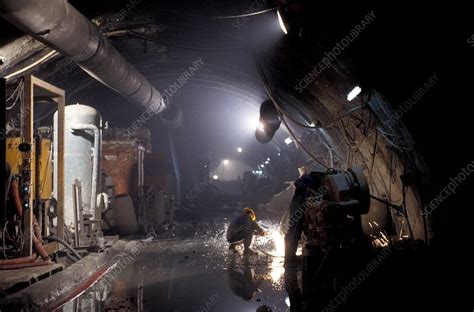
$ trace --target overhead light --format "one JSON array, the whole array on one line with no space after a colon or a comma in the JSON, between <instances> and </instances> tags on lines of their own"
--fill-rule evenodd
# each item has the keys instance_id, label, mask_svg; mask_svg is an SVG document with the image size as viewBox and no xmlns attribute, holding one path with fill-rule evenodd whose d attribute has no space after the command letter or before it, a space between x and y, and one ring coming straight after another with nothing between
<instances>
[{"instance_id":1,"label":"overhead light","mask_svg":"<svg viewBox=\"0 0 474 312\"><path fill-rule=\"evenodd\" d=\"M267 157L267 161L270 161L272 159L268 158Z\"/></svg>"},{"instance_id":2,"label":"overhead light","mask_svg":"<svg viewBox=\"0 0 474 312\"><path fill-rule=\"evenodd\" d=\"M219 178L219 176L217 175L213 175L213 179L215 180L218 180Z\"/></svg>"},{"instance_id":3,"label":"overhead light","mask_svg":"<svg viewBox=\"0 0 474 312\"><path fill-rule=\"evenodd\" d=\"M260 118L259 116L260 125L255 132L255 136L258 141L263 144L270 142L273 138L276 132L279 128L281 124L281 118L277 109L275 105L271 99L267 99L261 104L260 109Z\"/></svg>"},{"instance_id":4,"label":"overhead light","mask_svg":"<svg viewBox=\"0 0 474 312\"><path fill-rule=\"evenodd\" d=\"M265 161L265 165L266 163L268 166L269 162L270 161Z\"/></svg>"},{"instance_id":5,"label":"overhead light","mask_svg":"<svg viewBox=\"0 0 474 312\"><path fill-rule=\"evenodd\" d=\"M288 137L284 140L285 144L290 145L292 142L293 144L293 141L291 137Z\"/></svg>"},{"instance_id":6,"label":"overhead light","mask_svg":"<svg viewBox=\"0 0 474 312\"><path fill-rule=\"evenodd\" d=\"M237 150L238 153L242 153L243 151L244 150L240 147L238 147Z\"/></svg>"},{"instance_id":7,"label":"overhead light","mask_svg":"<svg viewBox=\"0 0 474 312\"><path fill-rule=\"evenodd\" d=\"M277 10L277 15L279 24L281 29L286 36L288 33L287 29L284 22L280 12L281 11Z\"/></svg>"},{"instance_id":8,"label":"overhead light","mask_svg":"<svg viewBox=\"0 0 474 312\"><path fill-rule=\"evenodd\" d=\"M281 154L282 153L278 152L278 156L281 156Z\"/></svg>"},{"instance_id":9,"label":"overhead light","mask_svg":"<svg viewBox=\"0 0 474 312\"><path fill-rule=\"evenodd\" d=\"M248 127L249 130L254 131L257 129L261 128L262 126L260 122L258 117L256 116L247 116L245 122L245 126Z\"/></svg>"},{"instance_id":10,"label":"overhead light","mask_svg":"<svg viewBox=\"0 0 474 312\"><path fill-rule=\"evenodd\" d=\"M263 164L261 164L260 167L263 168L266 166Z\"/></svg>"},{"instance_id":11,"label":"overhead light","mask_svg":"<svg viewBox=\"0 0 474 312\"><path fill-rule=\"evenodd\" d=\"M358 86L356 86L352 91L351 90L347 96L347 100L350 101L351 101L361 93L362 89Z\"/></svg>"},{"instance_id":12,"label":"overhead light","mask_svg":"<svg viewBox=\"0 0 474 312\"><path fill-rule=\"evenodd\" d=\"M229 160L228 159L224 159L223 162L223 163L226 167L229 163Z\"/></svg>"}]
</instances>

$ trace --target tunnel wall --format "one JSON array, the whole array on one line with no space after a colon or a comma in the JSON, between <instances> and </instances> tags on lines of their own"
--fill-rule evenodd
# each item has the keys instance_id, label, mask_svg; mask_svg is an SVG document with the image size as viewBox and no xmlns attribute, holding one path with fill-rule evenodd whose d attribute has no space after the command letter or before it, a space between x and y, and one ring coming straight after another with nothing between
<instances>
[{"instance_id":1,"label":"tunnel wall","mask_svg":"<svg viewBox=\"0 0 474 312\"><path fill-rule=\"evenodd\" d=\"M413 236L417 240L430 239L432 234L422 215L423 201L420 191L427 183L428 172L422 158L415 150L415 143L407 129L390 104L377 90L367 90L350 103L344 96L357 84L347 75L341 75L329 69L326 77L310 85L307 90L316 99L308 108L314 119L326 124L358 105L366 105L364 109L357 110L347 117L335 122L332 126L322 129L308 131L302 135L302 140L311 150L316 155L328 165L330 164L328 147L332 150L334 168L344 170L353 166L361 166L369 182L371 194L401 207L405 204L408 217L405 217L403 211L398 211L381 202L372 199L369 213L363 216L363 225L365 233L374 233L384 228L400 240ZM401 176L411 184L404 189ZM330 82L331 88L325 87ZM411 226L411 236L408 221Z\"/></svg>"}]
</instances>

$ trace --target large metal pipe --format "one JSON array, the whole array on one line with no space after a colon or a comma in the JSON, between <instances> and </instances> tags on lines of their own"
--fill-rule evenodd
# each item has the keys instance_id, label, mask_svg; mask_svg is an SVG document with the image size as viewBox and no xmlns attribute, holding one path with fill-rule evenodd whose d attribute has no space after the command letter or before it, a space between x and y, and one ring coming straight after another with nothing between
<instances>
[{"instance_id":1,"label":"large metal pipe","mask_svg":"<svg viewBox=\"0 0 474 312\"><path fill-rule=\"evenodd\" d=\"M0 0L0 15L18 28L34 37L34 38L64 55L70 57L84 70L96 79L132 101L137 103L145 108L152 108L155 113L160 113L165 109L166 105L161 95L142 74L137 71L134 66L127 62L104 36L100 34L96 26L65 0Z\"/></svg>"}]
</instances>

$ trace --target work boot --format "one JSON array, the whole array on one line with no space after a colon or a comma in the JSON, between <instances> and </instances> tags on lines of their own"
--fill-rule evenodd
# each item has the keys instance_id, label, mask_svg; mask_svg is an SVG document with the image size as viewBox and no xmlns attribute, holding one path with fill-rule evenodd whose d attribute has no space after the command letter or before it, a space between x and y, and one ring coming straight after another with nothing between
<instances>
[{"instance_id":1,"label":"work boot","mask_svg":"<svg viewBox=\"0 0 474 312\"><path fill-rule=\"evenodd\" d=\"M244 250L244 255L248 256L257 255L258 253L254 251L249 248Z\"/></svg>"}]
</instances>

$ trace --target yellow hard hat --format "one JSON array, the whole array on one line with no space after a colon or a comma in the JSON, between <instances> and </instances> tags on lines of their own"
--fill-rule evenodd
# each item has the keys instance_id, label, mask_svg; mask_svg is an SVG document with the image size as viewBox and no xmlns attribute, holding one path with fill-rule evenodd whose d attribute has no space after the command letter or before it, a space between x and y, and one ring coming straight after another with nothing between
<instances>
[{"instance_id":1,"label":"yellow hard hat","mask_svg":"<svg viewBox=\"0 0 474 312\"><path fill-rule=\"evenodd\" d=\"M242 212L244 213L248 213L250 216L253 222L254 221L256 220L256 215L253 209L252 209L248 207L244 208Z\"/></svg>"}]
</instances>

